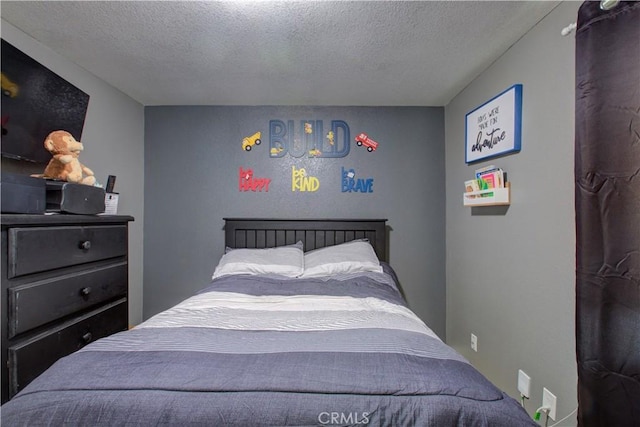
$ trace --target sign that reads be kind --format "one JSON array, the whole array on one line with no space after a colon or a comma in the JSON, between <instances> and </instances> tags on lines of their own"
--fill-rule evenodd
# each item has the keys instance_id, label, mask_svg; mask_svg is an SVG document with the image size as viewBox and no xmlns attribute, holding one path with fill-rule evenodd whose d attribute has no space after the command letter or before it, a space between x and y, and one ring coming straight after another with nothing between
<instances>
[{"instance_id":1,"label":"sign that reads be kind","mask_svg":"<svg viewBox=\"0 0 640 427\"><path fill-rule=\"evenodd\" d=\"M467 114L465 131L466 145L466 151L465 162L469 163L514 152L521 151L521 122L522 100L522 84L516 84Z\"/></svg>"}]
</instances>

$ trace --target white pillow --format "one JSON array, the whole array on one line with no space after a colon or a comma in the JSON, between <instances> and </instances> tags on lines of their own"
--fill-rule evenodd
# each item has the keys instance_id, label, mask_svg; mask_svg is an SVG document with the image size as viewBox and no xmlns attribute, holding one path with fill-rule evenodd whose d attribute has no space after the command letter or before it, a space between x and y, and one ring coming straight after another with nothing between
<instances>
[{"instance_id":1,"label":"white pillow","mask_svg":"<svg viewBox=\"0 0 640 427\"><path fill-rule=\"evenodd\" d=\"M303 245L301 241L293 245L272 248L258 249L233 249L224 254L220 260L213 274L212 279L226 275L237 274L249 274L253 275L264 274L273 274L291 277L298 277L303 273L304 267L304 260Z\"/></svg>"},{"instance_id":2,"label":"white pillow","mask_svg":"<svg viewBox=\"0 0 640 427\"><path fill-rule=\"evenodd\" d=\"M364 272L382 272L383 270L377 257L375 251L369 242L365 240L355 240L353 241L310 251L304 254L304 272L301 277L303 278L316 277L338 274Z\"/></svg>"}]
</instances>

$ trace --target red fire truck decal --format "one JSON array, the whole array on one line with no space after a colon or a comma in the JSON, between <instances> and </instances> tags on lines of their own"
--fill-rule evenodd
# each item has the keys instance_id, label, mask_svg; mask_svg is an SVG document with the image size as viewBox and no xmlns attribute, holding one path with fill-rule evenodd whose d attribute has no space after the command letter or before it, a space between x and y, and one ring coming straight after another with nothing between
<instances>
[{"instance_id":1,"label":"red fire truck decal","mask_svg":"<svg viewBox=\"0 0 640 427\"><path fill-rule=\"evenodd\" d=\"M376 150L378 146L378 142L377 142L370 138L368 136L366 133L360 133L359 135L355 137L356 144L359 146L363 146L364 145L367 149L367 151L372 152Z\"/></svg>"}]
</instances>

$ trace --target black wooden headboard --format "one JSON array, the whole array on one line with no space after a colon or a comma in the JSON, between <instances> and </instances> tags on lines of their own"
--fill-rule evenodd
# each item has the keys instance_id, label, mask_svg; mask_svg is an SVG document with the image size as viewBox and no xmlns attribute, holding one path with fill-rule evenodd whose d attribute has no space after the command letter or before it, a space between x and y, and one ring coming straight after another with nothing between
<instances>
[{"instance_id":1,"label":"black wooden headboard","mask_svg":"<svg viewBox=\"0 0 640 427\"><path fill-rule=\"evenodd\" d=\"M387 256L386 219L263 219L241 218L225 218L225 246L232 248L261 248L274 247L293 244L299 241L303 242L305 251L338 244L361 238L367 238L374 248L378 257L382 261L388 261Z\"/></svg>"}]
</instances>

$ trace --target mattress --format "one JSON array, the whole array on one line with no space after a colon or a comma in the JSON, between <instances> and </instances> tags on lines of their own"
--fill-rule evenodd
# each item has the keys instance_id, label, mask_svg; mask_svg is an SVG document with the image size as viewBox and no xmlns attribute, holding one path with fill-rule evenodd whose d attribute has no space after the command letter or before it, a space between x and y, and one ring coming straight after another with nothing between
<instances>
[{"instance_id":1,"label":"mattress","mask_svg":"<svg viewBox=\"0 0 640 427\"><path fill-rule=\"evenodd\" d=\"M457 352L447 346L410 310L398 290L392 268L385 264L383 273L371 272L304 279L262 275L233 275L216 278L198 294L153 317L133 329L97 341L60 360L2 407L2 425L283 425L339 425L506 426L535 425L521 406L491 383Z\"/></svg>"}]
</instances>

